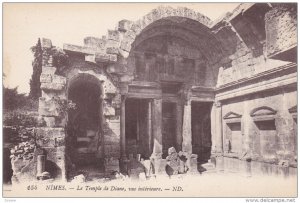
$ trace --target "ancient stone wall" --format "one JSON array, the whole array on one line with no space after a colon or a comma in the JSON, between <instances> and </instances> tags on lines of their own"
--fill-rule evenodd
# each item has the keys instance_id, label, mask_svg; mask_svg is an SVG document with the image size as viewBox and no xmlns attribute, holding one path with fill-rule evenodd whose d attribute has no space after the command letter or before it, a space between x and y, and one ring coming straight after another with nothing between
<instances>
[{"instance_id":1,"label":"ancient stone wall","mask_svg":"<svg viewBox=\"0 0 300 203\"><path fill-rule=\"evenodd\" d=\"M39 147L43 149L47 159L46 163L48 163L45 170L50 173L51 177L60 179L65 180L67 175L65 173L66 169L65 144L65 115L63 111L61 111L60 101L65 101L66 97L65 93L66 87L66 78L62 76L55 74L57 68L53 66L53 57L50 53L51 53L52 45L51 41L47 39L42 39L43 55L43 64L41 77L40 77L42 93L42 97L39 98L39 114L40 118L46 125L37 129L37 142Z\"/></svg>"},{"instance_id":2,"label":"ancient stone wall","mask_svg":"<svg viewBox=\"0 0 300 203\"><path fill-rule=\"evenodd\" d=\"M229 54L219 64L220 66L217 85L218 87L245 78L250 77L277 67L285 63L281 61L274 61L268 57L281 52L286 51L296 46L297 42L296 22L296 9L295 4L272 4L272 7L265 6L265 9L262 4L253 6L251 7L257 6L260 10L249 9L243 12L246 14L240 14L233 17L226 17L220 22L213 26L212 30L215 32L217 37L223 45L226 54ZM257 19L257 21L250 21L255 18L255 14L260 15L265 19ZM253 37L246 36L245 29L248 29L251 28L247 33ZM287 55L285 58L290 59L293 58ZM254 44L260 44L259 46L255 48ZM265 24L265 28L261 26ZM247 15L252 15L247 18ZM289 55L293 55L291 52ZM240 17L244 15L245 17Z\"/></svg>"},{"instance_id":3,"label":"ancient stone wall","mask_svg":"<svg viewBox=\"0 0 300 203\"><path fill-rule=\"evenodd\" d=\"M136 81L147 81L158 82L161 80L168 80L177 81L194 84L195 85L205 85L212 86L211 70L207 68L206 60L200 51L189 43L182 39L169 36L167 41L165 37L157 37L146 40L134 48L133 52L128 59L128 69L129 73L133 73Z\"/></svg>"},{"instance_id":4,"label":"ancient stone wall","mask_svg":"<svg viewBox=\"0 0 300 203\"><path fill-rule=\"evenodd\" d=\"M169 81L184 83L186 92L192 85L208 87L212 90L192 89L200 95L205 95L209 90L210 102L215 89L216 103L212 111L212 150L222 154L222 148L226 156L241 159L250 159L278 164L282 161L293 165L295 161L295 120L289 110L297 105L294 86L296 68L288 61L278 61L267 57L296 45L295 31L296 25L295 7L277 4L272 7L268 4L250 5L237 9L215 24L202 15L186 8L158 7L136 22L125 20L119 22L116 29L108 31L107 35L100 38L88 37L84 39L84 46L80 46L65 44L64 49L69 55L69 65L59 74L53 64L53 58L48 50L52 48L51 41L43 39L42 44L45 51L43 57L43 71L41 77L42 96L39 102L39 112L41 119L47 124L39 132L40 142L42 147L48 149L50 160L57 161L55 157L59 157L59 167L64 170L64 160L59 153L63 154L65 149L63 144L66 134L64 128L67 116L59 110L58 100L66 100L68 89L77 78L83 77L87 80L94 78L101 84L103 124L103 151L98 155L106 159L107 170L117 169L120 156L120 143L124 144L125 129L120 134L120 115L121 93L124 100L127 93L132 86L137 89L135 96L143 92L149 98L154 95L160 97L164 90L158 85L150 82ZM261 110L273 115L266 125L267 129L263 127L261 118L253 114L254 110ZM184 112L184 123L190 123L190 110L189 106ZM190 148L191 141L189 137L184 139L184 146ZM190 131L190 124L182 130L184 135ZM133 84L133 80L146 83ZM199 99L195 93L193 99ZM271 136L268 144L268 132ZM54 137L52 132L59 132ZM286 86L293 86L289 90ZM242 146L236 147L239 142ZM287 42L281 40L288 38ZM263 156L264 152L268 157Z\"/></svg>"},{"instance_id":5,"label":"ancient stone wall","mask_svg":"<svg viewBox=\"0 0 300 203\"><path fill-rule=\"evenodd\" d=\"M57 73L57 68L53 66L51 52L47 51L43 56L43 68L41 76L41 82L42 96L39 100L39 111L40 119L45 122L45 127L40 128L37 132L40 146L47 151L49 160L54 163L58 163L62 175L56 177L65 177L66 166L65 159L69 160L68 155L68 145L65 141L65 139L68 135L65 129L67 123L68 103L68 88L79 79L89 81L94 78L100 85L100 89L102 101L102 107L101 112L103 113L102 124L101 142L104 143L97 153L98 158L105 159L105 164L106 170L118 170L119 164L118 160L120 156L120 117L119 113L120 103L120 96L117 88L115 79L104 71L103 67L94 65L86 62L84 58L80 55L75 55L69 54L68 65L59 73ZM84 43L91 47L95 46L95 39L91 38L87 38ZM47 41L48 46L44 47L44 49L51 49L52 47L50 40L43 39L44 45ZM100 41L97 46L101 46Z\"/></svg>"},{"instance_id":6,"label":"ancient stone wall","mask_svg":"<svg viewBox=\"0 0 300 203\"><path fill-rule=\"evenodd\" d=\"M253 160L278 164L284 161L289 163L293 166L295 163L296 155L294 150L296 145L295 140L294 126L295 122L292 115L289 111L289 109L297 105L296 96L296 92L291 90L285 89L284 91L280 90L273 92L260 93L250 96L246 96L238 99L234 99L226 101L222 104L223 130L224 136L223 142L225 156L234 157L245 160L250 158ZM231 123L241 123L243 127L240 130L239 136L241 136L241 149L239 153L234 155L228 151L228 138L233 145L234 140L230 140L231 138L227 129L229 125L224 118L225 115L234 110L234 113L241 115L240 120L235 120ZM264 111L263 115L266 116L258 120L251 113L255 109L260 108ZM267 109L270 108L275 111L273 117L271 111ZM273 150L272 152L268 153L264 150ZM273 122L274 126L270 126Z\"/></svg>"},{"instance_id":7,"label":"ancient stone wall","mask_svg":"<svg viewBox=\"0 0 300 203\"><path fill-rule=\"evenodd\" d=\"M276 4L272 4L273 7L265 16L267 48L267 55L270 56L287 50L297 46L297 8L296 4L292 3L282 4L274 3Z\"/></svg>"}]
</instances>

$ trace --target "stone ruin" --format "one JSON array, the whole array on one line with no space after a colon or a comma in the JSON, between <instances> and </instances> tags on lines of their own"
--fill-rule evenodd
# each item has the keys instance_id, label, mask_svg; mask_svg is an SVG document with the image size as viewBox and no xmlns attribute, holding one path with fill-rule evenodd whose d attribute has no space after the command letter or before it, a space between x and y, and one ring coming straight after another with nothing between
<instances>
[{"instance_id":1,"label":"stone ruin","mask_svg":"<svg viewBox=\"0 0 300 203\"><path fill-rule=\"evenodd\" d=\"M42 39L43 53L43 65L40 79L41 83L42 95L39 101L39 117L45 125L36 128L36 149L41 149L43 153L32 152L31 144L20 145L13 153L14 157L21 157L24 151L26 165L20 173L27 177L35 180L38 174L47 178L49 172L52 179L67 181L80 174L75 173L87 167L96 175L106 175L115 172L136 174L142 171L147 175L164 173L167 165L169 175L197 172L197 164L206 163L212 158L215 166L226 167L233 164L237 170L244 170L242 166L250 166L257 171L275 167L277 172L284 166L292 173L297 167L297 56L297 27L296 4L264 3L243 3L234 10L214 22L201 14L186 8L159 7L135 22L124 20L120 21L114 30L109 30L105 37L85 37L83 46L64 44L62 51L67 57L67 61L63 67L56 66L55 48L49 39ZM68 101L75 102L78 109L67 111ZM134 160L139 153L146 159L142 162ZM145 166L147 170L141 170L140 164ZM75 127L81 123L80 130Z\"/></svg>"}]
</instances>

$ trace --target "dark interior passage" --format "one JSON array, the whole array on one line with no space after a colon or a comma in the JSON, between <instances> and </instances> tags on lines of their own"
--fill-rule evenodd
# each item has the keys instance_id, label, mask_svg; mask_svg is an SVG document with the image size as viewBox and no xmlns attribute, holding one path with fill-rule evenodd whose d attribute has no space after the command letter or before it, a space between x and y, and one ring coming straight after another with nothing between
<instances>
[{"instance_id":1,"label":"dark interior passage","mask_svg":"<svg viewBox=\"0 0 300 203\"><path fill-rule=\"evenodd\" d=\"M168 149L171 147L175 147L176 149L176 119L176 103L167 102L163 102L162 107L162 139L163 153L162 157L165 158L168 154Z\"/></svg>"},{"instance_id":2,"label":"dark interior passage","mask_svg":"<svg viewBox=\"0 0 300 203\"><path fill-rule=\"evenodd\" d=\"M151 101L144 99L126 99L125 116L125 122L126 150L128 157L131 153L135 158L138 153L144 158L149 158L152 152L151 127Z\"/></svg>"},{"instance_id":3,"label":"dark interior passage","mask_svg":"<svg viewBox=\"0 0 300 203\"><path fill-rule=\"evenodd\" d=\"M192 120L192 151L193 153L198 155L198 160L203 163L208 161L210 159L212 142L211 141L211 121L210 116L211 108L212 104L208 102L192 102L192 110L191 114Z\"/></svg>"},{"instance_id":4,"label":"dark interior passage","mask_svg":"<svg viewBox=\"0 0 300 203\"><path fill-rule=\"evenodd\" d=\"M102 112L100 95L101 93L99 85L88 80L78 80L70 86L68 94L68 99L76 104L76 109L69 112L68 117L68 130L70 144L70 153L73 164L74 162L77 166L81 165L94 164L96 163L96 154L101 142L101 118Z\"/></svg>"}]
</instances>

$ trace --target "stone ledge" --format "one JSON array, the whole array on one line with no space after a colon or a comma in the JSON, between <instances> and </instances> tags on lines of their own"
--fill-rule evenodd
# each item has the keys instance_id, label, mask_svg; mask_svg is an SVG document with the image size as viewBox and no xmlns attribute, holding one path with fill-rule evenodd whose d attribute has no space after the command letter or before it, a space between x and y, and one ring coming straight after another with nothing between
<instances>
[{"instance_id":1,"label":"stone ledge","mask_svg":"<svg viewBox=\"0 0 300 203\"><path fill-rule=\"evenodd\" d=\"M86 54L88 54L92 55L96 53L96 52L100 52L105 53L105 49L101 49L93 47L88 47L75 45L69 44L64 44L63 46L63 50L75 52Z\"/></svg>"},{"instance_id":2,"label":"stone ledge","mask_svg":"<svg viewBox=\"0 0 300 203\"><path fill-rule=\"evenodd\" d=\"M95 56L95 61L100 63L115 62L117 61L117 55L110 54L96 53Z\"/></svg>"},{"instance_id":3,"label":"stone ledge","mask_svg":"<svg viewBox=\"0 0 300 203\"><path fill-rule=\"evenodd\" d=\"M65 84L59 83L42 83L41 85L41 89L44 90L57 90L55 91L63 90L65 88Z\"/></svg>"},{"instance_id":4,"label":"stone ledge","mask_svg":"<svg viewBox=\"0 0 300 203\"><path fill-rule=\"evenodd\" d=\"M262 91L267 91L267 90L281 87L290 85L297 84L297 73L293 73L293 74L286 75L281 78L276 78L272 80L268 80L250 85L239 88L232 90L216 94L216 99L221 101L222 100L230 99L231 98L241 96Z\"/></svg>"}]
</instances>

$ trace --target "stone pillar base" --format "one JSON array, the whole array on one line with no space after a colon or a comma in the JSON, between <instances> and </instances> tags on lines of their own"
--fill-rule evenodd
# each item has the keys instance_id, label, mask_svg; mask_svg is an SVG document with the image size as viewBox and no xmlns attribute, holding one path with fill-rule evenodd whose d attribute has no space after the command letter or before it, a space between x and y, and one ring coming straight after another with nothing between
<instances>
[{"instance_id":1,"label":"stone pillar base","mask_svg":"<svg viewBox=\"0 0 300 203\"><path fill-rule=\"evenodd\" d=\"M189 168L188 173L192 173L193 174L198 173L198 165L197 161L198 155L194 154L191 154L188 158L188 160L187 160L189 163Z\"/></svg>"},{"instance_id":2,"label":"stone pillar base","mask_svg":"<svg viewBox=\"0 0 300 203\"><path fill-rule=\"evenodd\" d=\"M129 165L130 160L128 159L126 158L128 157L121 157L119 161L119 165L120 173L122 173L124 175L128 175Z\"/></svg>"},{"instance_id":3,"label":"stone pillar base","mask_svg":"<svg viewBox=\"0 0 300 203\"><path fill-rule=\"evenodd\" d=\"M120 169L120 164L118 159L112 157L110 158L105 158L105 173L111 173L115 171L118 171L119 173Z\"/></svg>"},{"instance_id":4,"label":"stone pillar base","mask_svg":"<svg viewBox=\"0 0 300 203\"><path fill-rule=\"evenodd\" d=\"M163 166L164 164L161 162L163 161L162 157L162 153L153 153L150 158L154 168L154 174L158 175L159 174L165 173L165 170Z\"/></svg>"}]
</instances>

